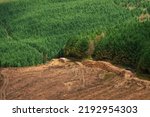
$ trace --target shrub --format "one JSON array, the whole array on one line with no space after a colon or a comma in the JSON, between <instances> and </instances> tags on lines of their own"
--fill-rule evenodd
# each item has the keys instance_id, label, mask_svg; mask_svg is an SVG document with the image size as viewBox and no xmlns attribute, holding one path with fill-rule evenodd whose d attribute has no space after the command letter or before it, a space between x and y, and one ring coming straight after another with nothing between
<instances>
[{"instance_id":1,"label":"shrub","mask_svg":"<svg viewBox=\"0 0 150 117\"><path fill-rule=\"evenodd\" d=\"M64 56L71 57L80 58L84 58L88 56L86 52L87 52L88 48L88 39L83 39L73 38L75 39L70 39L67 43L64 49Z\"/></svg>"}]
</instances>

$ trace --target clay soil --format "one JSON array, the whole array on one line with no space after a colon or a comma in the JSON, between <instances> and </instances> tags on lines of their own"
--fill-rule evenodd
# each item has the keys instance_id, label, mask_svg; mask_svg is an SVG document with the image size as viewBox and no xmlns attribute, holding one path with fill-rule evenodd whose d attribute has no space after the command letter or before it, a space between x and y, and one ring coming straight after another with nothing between
<instances>
[{"instance_id":1,"label":"clay soil","mask_svg":"<svg viewBox=\"0 0 150 117\"><path fill-rule=\"evenodd\" d=\"M60 99L81 99L85 100L90 99L88 100L101 99L113 99L111 100L118 99L150 99L150 81L142 80L138 78L131 72L127 70L113 66L113 65L107 62L101 61L94 61L86 60L81 62L73 61L63 58L59 59L55 59L44 65L40 65L35 67L11 68L5 68L1 69L1 74L3 74L4 78L0 80L0 90L1 98L9 100L21 100L19 99L28 100L33 100L37 99L48 100L55 99L53 100ZM3 80L5 80L5 85ZM2 86L7 85L8 86Z\"/></svg>"}]
</instances>

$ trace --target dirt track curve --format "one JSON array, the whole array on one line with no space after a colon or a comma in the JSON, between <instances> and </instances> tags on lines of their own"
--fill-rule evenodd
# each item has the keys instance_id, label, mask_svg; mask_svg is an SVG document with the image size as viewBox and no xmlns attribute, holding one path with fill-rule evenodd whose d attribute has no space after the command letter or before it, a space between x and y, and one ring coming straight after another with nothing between
<instances>
[{"instance_id":1,"label":"dirt track curve","mask_svg":"<svg viewBox=\"0 0 150 117\"><path fill-rule=\"evenodd\" d=\"M14 68L5 68L1 69L0 84L0 99L7 99L11 100L18 99L30 99L28 100L37 99L150 99L150 81L141 80L135 77L133 73L124 69L118 68L107 62L101 61L89 61L91 60L80 62L76 62L63 58L59 59L55 59L44 65L34 67Z\"/></svg>"}]
</instances>

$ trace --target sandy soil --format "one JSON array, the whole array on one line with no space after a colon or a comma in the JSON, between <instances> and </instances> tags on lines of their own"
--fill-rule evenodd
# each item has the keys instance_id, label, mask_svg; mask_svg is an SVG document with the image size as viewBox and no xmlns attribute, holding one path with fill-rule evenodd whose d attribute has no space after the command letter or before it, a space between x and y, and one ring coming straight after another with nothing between
<instances>
[{"instance_id":1,"label":"sandy soil","mask_svg":"<svg viewBox=\"0 0 150 117\"><path fill-rule=\"evenodd\" d=\"M6 99L10 100L19 99L28 100L42 99L46 100L53 99L92 99L146 99L150 99L150 81L147 81L136 78L134 74L127 70L113 66L113 65L107 62L101 61L92 61L88 60L88 61L77 62L69 60L64 58L55 59L44 65L34 67L14 68L5 68L1 69L0 84L0 99Z\"/></svg>"}]
</instances>

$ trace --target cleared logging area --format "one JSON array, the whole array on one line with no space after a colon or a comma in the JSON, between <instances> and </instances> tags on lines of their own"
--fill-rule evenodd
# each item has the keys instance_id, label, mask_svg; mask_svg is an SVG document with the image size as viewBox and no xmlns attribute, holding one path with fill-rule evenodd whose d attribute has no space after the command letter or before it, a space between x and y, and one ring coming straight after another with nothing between
<instances>
[{"instance_id":1,"label":"cleared logging area","mask_svg":"<svg viewBox=\"0 0 150 117\"><path fill-rule=\"evenodd\" d=\"M45 62L55 57L65 56L69 57L84 58L93 58L99 60L108 60L115 63L129 67L133 68L137 71L146 73L150 74L150 16L149 18L150 10L150 0L81 0L10 0L6 2L0 0L0 66L5 67L16 66L14 67L37 65Z\"/></svg>"},{"instance_id":2,"label":"cleared logging area","mask_svg":"<svg viewBox=\"0 0 150 117\"><path fill-rule=\"evenodd\" d=\"M62 59L55 59L46 64L34 67L12 68L6 68L2 70L2 73L6 75L10 82L6 90L5 88L6 99L12 100L17 99L25 99L23 100L31 99L29 100L42 99L150 99L150 81L141 80L135 77L133 73L127 70L119 68L107 62L99 61L83 61L83 62L67 60L62 62Z\"/></svg>"}]
</instances>

